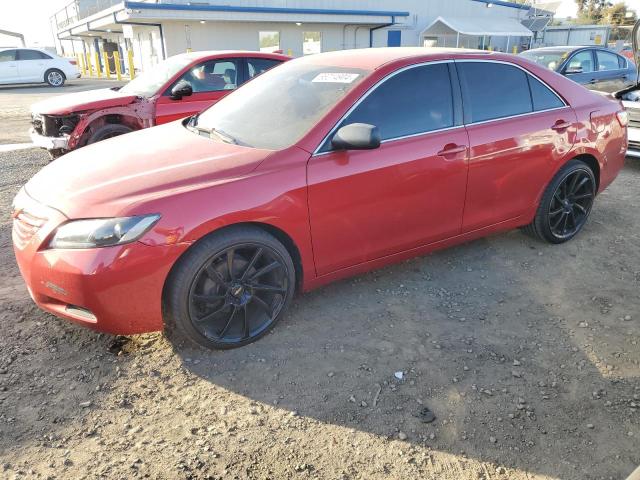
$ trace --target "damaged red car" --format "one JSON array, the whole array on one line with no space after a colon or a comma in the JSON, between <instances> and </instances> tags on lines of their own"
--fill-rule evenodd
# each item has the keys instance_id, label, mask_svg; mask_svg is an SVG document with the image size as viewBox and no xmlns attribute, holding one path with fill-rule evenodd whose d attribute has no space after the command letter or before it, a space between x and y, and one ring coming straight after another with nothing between
<instances>
[{"instance_id":1,"label":"damaged red car","mask_svg":"<svg viewBox=\"0 0 640 480\"><path fill-rule=\"evenodd\" d=\"M33 143L37 146L47 149L54 158L77 148L136 130L162 124L192 115L212 105L243 83L290 58L279 54L243 51L210 51L181 54L171 57L123 86L61 95L34 104L31 109L32 123L30 134Z\"/></svg>"}]
</instances>

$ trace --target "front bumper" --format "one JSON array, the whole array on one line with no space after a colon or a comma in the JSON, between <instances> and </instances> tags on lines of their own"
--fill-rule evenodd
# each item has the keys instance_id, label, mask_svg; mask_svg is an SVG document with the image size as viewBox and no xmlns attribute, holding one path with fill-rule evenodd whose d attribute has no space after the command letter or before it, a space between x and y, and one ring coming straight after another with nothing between
<instances>
[{"instance_id":1,"label":"front bumper","mask_svg":"<svg viewBox=\"0 0 640 480\"><path fill-rule=\"evenodd\" d=\"M59 137L48 137L41 135L31 128L29 132L30 137L34 145L48 150L53 150L60 149L67 150L69 140L69 136L67 135Z\"/></svg>"},{"instance_id":2,"label":"front bumper","mask_svg":"<svg viewBox=\"0 0 640 480\"><path fill-rule=\"evenodd\" d=\"M628 133L628 148L626 154L628 156L636 158L640 158L640 128L634 127L628 127L627 131Z\"/></svg>"},{"instance_id":3,"label":"front bumper","mask_svg":"<svg viewBox=\"0 0 640 480\"><path fill-rule=\"evenodd\" d=\"M16 198L17 216L14 220L12 236L17 263L32 298L39 307L53 314L101 332L126 335L161 330L163 326L161 305L163 286L171 267L189 245L185 244L151 246L137 242L113 247L86 249L46 249L46 245L56 228L67 220L64 215L33 200L22 190Z\"/></svg>"}]
</instances>

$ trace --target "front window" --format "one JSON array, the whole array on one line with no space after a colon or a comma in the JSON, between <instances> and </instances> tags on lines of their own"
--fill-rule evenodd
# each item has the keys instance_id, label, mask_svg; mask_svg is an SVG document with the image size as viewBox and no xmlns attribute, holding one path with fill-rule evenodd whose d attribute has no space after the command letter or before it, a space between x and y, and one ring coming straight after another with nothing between
<instances>
[{"instance_id":1,"label":"front window","mask_svg":"<svg viewBox=\"0 0 640 480\"><path fill-rule=\"evenodd\" d=\"M174 84L174 85L181 81L185 81L191 84L194 93L210 92L228 90L232 90L237 88L238 72L238 62L234 59L221 59L219 60L211 60L197 65L185 72ZM164 93L169 94L170 88Z\"/></svg>"},{"instance_id":2,"label":"front window","mask_svg":"<svg viewBox=\"0 0 640 480\"><path fill-rule=\"evenodd\" d=\"M524 51L519 55L528 59L553 71L557 71L560 66L566 59L570 53L570 51L565 49L559 49L555 50L538 50Z\"/></svg>"},{"instance_id":3,"label":"front window","mask_svg":"<svg viewBox=\"0 0 640 480\"><path fill-rule=\"evenodd\" d=\"M200 114L196 122L191 122L201 131L210 131L226 141L257 148L272 149L282 149L292 145L311 129L331 108L360 82L369 72L361 69L317 64L300 59L282 65L266 72Z\"/></svg>"},{"instance_id":4,"label":"front window","mask_svg":"<svg viewBox=\"0 0 640 480\"><path fill-rule=\"evenodd\" d=\"M193 61L193 58L185 55L178 55L169 58L153 67L149 70L132 80L120 89L120 92L127 94L148 97L155 95L162 86L179 72Z\"/></svg>"}]
</instances>

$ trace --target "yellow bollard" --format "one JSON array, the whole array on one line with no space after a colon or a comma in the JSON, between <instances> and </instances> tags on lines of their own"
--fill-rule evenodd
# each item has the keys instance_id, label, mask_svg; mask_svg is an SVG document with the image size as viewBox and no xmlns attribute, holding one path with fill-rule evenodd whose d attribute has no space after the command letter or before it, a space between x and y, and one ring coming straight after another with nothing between
<instances>
[{"instance_id":1,"label":"yellow bollard","mask_svg":"<svg viewBox=\"0 0 640 480\"><path fill-rule=\"evenodd\" d=\"M491 45L488 47L488 51L493 51L493 47Z\"/></svg>"},{"instance_id":2,"label":"yellow bollard","mask_svg":"<svg viewBox=\"0 0 640 480\"><path fill-rule=\"evenodd\" d=\"M122 80L121 71L120 58L118 50L113 52L117 80L121 81Z\"/></svg>"},{"instance_id":3,"label":"yellow bollard","mask_svg":"<svg viewBox=\"0 0 640 480\"><path fill-rule=\"evenodd\" d=\"M108 79L110 79L110 71L108 59L109 59L108 53L105 51L103 51L104 66L105 76Z\"/></svg>"},{"instance_id":4,"label":"yellow bollard","mask_svg":"<svg viewBox=\"0 0 640 480\"><path fill-rule=\"evenodd\" d=\"M289 48L287 52L288 56L291 57L293 56L293 53L291 48Z\"/></svg>"},{"instance_id":5,"label":"yellow bollard","mask_svg":"<svg viewBox=\"0 0 640 480\"><path fill-rule=\"evenodd\" d=\"M517 51L517 46L514 45L512 49L512 53L515 54L519 53Z\"/></svg>"},{"instance_id":6,"label":"yellow bollard","mask_svg":"<svg viewBox=\"0 0 640 480\"><path fill-rule=\"evenodd\" d=\"M131 80L134 79L135 75L135 70L133 58L133 52L132 50L128 50L128 55L129 75Z\"/></svg>"},{"instance_id":7,"label":"yellow bollard","mask_svg":"<svg viewBox=\"0 0 640 480\"><path fill-rule=\"evenodd\" d=\"M191 53L192 51L192 49L191 48L187 48L186 51L186 53Z\"/></svg>"},{"instance_id":8,"label":"yellow bollard","mask_svg":"<svg viewBox=\"0 0 640 480\"><path fill-rule=\"evenodd\" d=\"M86 63L88 75L91 76L93 75L93 71L92 66L90 54L88 51L85 55L86 59Z\"/></svg>"},{"instance_id":9,"label":"yellow bollard","mask_svg":"<svg viewBox=\"0 0 640 480\"><path fill-rule=\"evenodd\" d=\"M95 54L95 60L97 77L100 78L101 78L102 73L100 63L99 52L96 51Z\"/></svg>"}]
</instances>

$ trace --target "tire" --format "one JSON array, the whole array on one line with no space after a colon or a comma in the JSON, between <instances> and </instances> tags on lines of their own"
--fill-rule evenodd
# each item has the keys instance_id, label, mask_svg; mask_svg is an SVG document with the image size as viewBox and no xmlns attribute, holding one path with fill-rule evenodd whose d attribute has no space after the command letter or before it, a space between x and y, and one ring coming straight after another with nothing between
<instances>
[{"instance_id":1,"label":"tire","mask_svg":"<svg viewBox=\"0 0 640 480\"><path fill-rule=\"evenodd\" d=\"M61 70L57 69L50 69L45 72L44 76L44 80L49 86L54 87L61 87L64 85L66 78L64 74Z\"/></svg>"},{"instance_id":2,"label":"tire","mask_svg":"<svg viewBox=\"0 0 640 480\"><path fill-rule=\"evenodd\" d=\"M226 349L239 347L255 341L270 331L281 318L291 303L295 288L295 269L290 255L285 247L273 236L259 228L250 226L236 226L208 235L196 243L181 257L172 270L165 285L163 300L163 314L167 336L175 343L185 337L198 345L211 349Z\"/></svg>"},{"instance_id":3,"label":"tire","mask_svg":"<svg viewBox=\"0 0 640 480\"><path fill-rule=\"evenodd\" d=\"M134 130L129 127L124 125L118 124L105 124L96 130L88 139L87 144L91 144L110 138L129 133Z\"/></svg>"},{"instance_id":4,"label":"tire","mask_svg":"<svg viewBox=\"0 0 640 480\"><path fill-rule=\"evenodd\" d=\"M553 178L545 190L532 223L522 228L528 235L553 244L559 244L569 241L581 231L589 216L596 193L596 182L594 174L590 167L580 160L574 159L563 166Z\"/></svg>"},{"instance_id":5,"label":"tire","mask_svg":"<svg viewBox=\"0 0 640 480\"><path fill-rule=\"evenodd\" d=\"M50 156L50 161L52 161L58 158L66 153L66 150L60 149L51 149L53 150L48 150L48 152Z\"/></svg>"}]
</instances>

